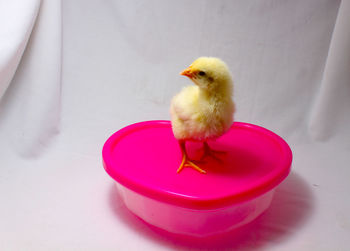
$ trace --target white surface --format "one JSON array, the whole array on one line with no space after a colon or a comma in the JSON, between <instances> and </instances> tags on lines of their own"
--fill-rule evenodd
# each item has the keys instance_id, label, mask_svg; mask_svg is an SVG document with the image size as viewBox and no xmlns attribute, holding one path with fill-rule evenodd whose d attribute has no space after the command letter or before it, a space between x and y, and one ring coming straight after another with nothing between
<instances>
[{"instance_id":1,"label":"white surface","mask_svg":"<svg viewBox=\"0 0 350 251\"><path fill-rule=\"evenodd\" d=\"M350 246L350 218L349 183L350 117L349 109L350 97L350 32L348 28L350 20L350 2L329 0L287 1L94 1L64 1L62 7L59 1L42 1L38 16L39 1L32 0L23 5L0 1L0 46L0 151L0 250L118 250L217 249L260 250L348 250ZM112 181L103 170L101 163L101 151L103 143L111 133L133 122L155 119L169 119L168 109L171 97L190 81L177 74L201 55L218 56L225 60L234 74L237 109L236 120L262 125L286 138L294 153L293 172L277 191L271 207L248 231L194 243L172 236L165 236L150 228L127 211L118 198ZM35 24L27 44L28 34L35 19Z\"/></svg>"}]
</instances>

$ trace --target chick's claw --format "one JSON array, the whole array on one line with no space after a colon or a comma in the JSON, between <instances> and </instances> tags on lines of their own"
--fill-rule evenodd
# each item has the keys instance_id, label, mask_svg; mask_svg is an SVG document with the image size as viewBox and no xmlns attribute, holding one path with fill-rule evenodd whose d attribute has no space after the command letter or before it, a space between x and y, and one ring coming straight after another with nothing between
<instances>
[{"instance_id":1,"label":"chick's claw","mask_svg":"<svg viewBox=\"0 0 350 251\"><path fill-rule=\"evenodd\" d=\"M183 152L183 156L182 161L179 168L178 167L177 173L181 172L184 167L191 167L198 171L199 172L204 174L205 172L206 174L206 171L202 169L197 165L190 160L188 158L186 154L186 153Z\"/></svg>"},{"instance_id":2,"label":"chick's claw","mask_svg":"<svg viewBox=\"0 0 350 251\"><path fill-rule=\"evenodd\" d=\"M191 167L200 172L200 173L204 173L202 174L206 173L206 171L202 169L191 161L188 161L188 163L184 165L187 167Z\"/></svg>"},{"instance_id":3,"label":"chick's claw","mask_svg":"<svg viewBox=\"0 0 350 251\"><path fill-rule=\"evenodd\" d=\"M205 159L207 157L211 157L217 161L221 163L224 162L219 158L214 154L223 154L223 155L227 153L224 151L220 151L211 149L206 141L205 143L204 141L204 152L201 158L201 161Z\"/></svg>"}]
</instances>

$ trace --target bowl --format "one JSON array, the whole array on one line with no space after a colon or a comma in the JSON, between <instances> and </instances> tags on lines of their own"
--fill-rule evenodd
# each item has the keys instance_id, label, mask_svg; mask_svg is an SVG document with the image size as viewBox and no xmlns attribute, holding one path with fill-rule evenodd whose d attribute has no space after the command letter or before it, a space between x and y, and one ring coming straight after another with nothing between
<instances>
[{"instance_id":1,"label":"bowl","mask_svg":"<svg viewBox=\"0 0 350 251\"><path fill-rule=\"evenodd\" d=\"M269 206L272 200L275 189L289 174L292 161L292 153L289 146L281 137L266 129L256 125L240 122L235 122L227 133L215 140L207 142L211 148L225 152L214 158L209 156L197 164L207 172L202 174L192 168L186 167L180 173L176 172L182 160L182 154L178 143L173 134L170 121L147 121L130 125L114 133L105 143L102 150L104 168L116 183L122 199L129 210L148 223L171 233L200 237L204 237L229 231L249 223L263 213ZM190 158L196 160L201 159L203 152L201 142L187 142L187 148Z\"/></svg>"}]
</instances>

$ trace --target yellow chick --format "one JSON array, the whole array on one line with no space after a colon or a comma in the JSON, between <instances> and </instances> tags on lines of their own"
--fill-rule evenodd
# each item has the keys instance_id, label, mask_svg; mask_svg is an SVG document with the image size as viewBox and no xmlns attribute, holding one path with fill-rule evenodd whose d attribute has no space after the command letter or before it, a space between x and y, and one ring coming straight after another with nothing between
<instances>
[{"instance_id":1,"label":"yellow chick","mask_svg":"<svg viewBox=\"0 0 350 251\"><path fill-rule=\"evenodd\" d=\"M202 141L204 144L204 153L203 158L208 155L215 157L212 153L219 153L219 151L215 151L211 149L206 141L209 139L214 139L220 136L229 130L233 122L233 114L235 110L235 106L232 99L233 83L228 67L222 60L212 57L200 57L194 61L191 65L180 74L188 77L193 81L195 85L186 87L172 99L170 110L171 116L172 129L175 137L179 142L182 153L182 161L177 171L180 172L185 166L189 166L202 173L206 172L191 160L190 160L186 151L186 141L190 140L195 141Z\"/></svg>"}]
</instances>

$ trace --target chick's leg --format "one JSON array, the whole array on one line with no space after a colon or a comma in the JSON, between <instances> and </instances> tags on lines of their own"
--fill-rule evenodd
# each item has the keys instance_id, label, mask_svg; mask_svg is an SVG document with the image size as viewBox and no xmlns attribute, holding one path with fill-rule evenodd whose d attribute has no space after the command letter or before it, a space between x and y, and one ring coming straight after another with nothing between
<instances>
[{"instance_id":1,"label":"chick's leg","mask_svg":"<svg viewBox=\"0 0 350 251\"><path fill-rule=\"evenodd\" d=\"M201 173L206 173L206 171L205 171L199 167L190 160L189 160L186 149L186 142L184 141L179 141L180 149L181 147L182 157L182 161L179 168L178 167L177 173L179 173L185 167L191 167L200 172Z\"/></svg>"},{"instance_id":2,"label":"chick's leg","mask_svg":"<svg viewBox=\"0 0 350 251\"><path fill-rule=\"evenodd\" d=\"M227 153L223 151L219 151L211 149L207 142L205 140L203 143L204 149L204 153L201 159L202 160L208 156L209 156L220 162L221 162L223 161L214 154L225 154Z\"/></svg>"}]
</instances>

